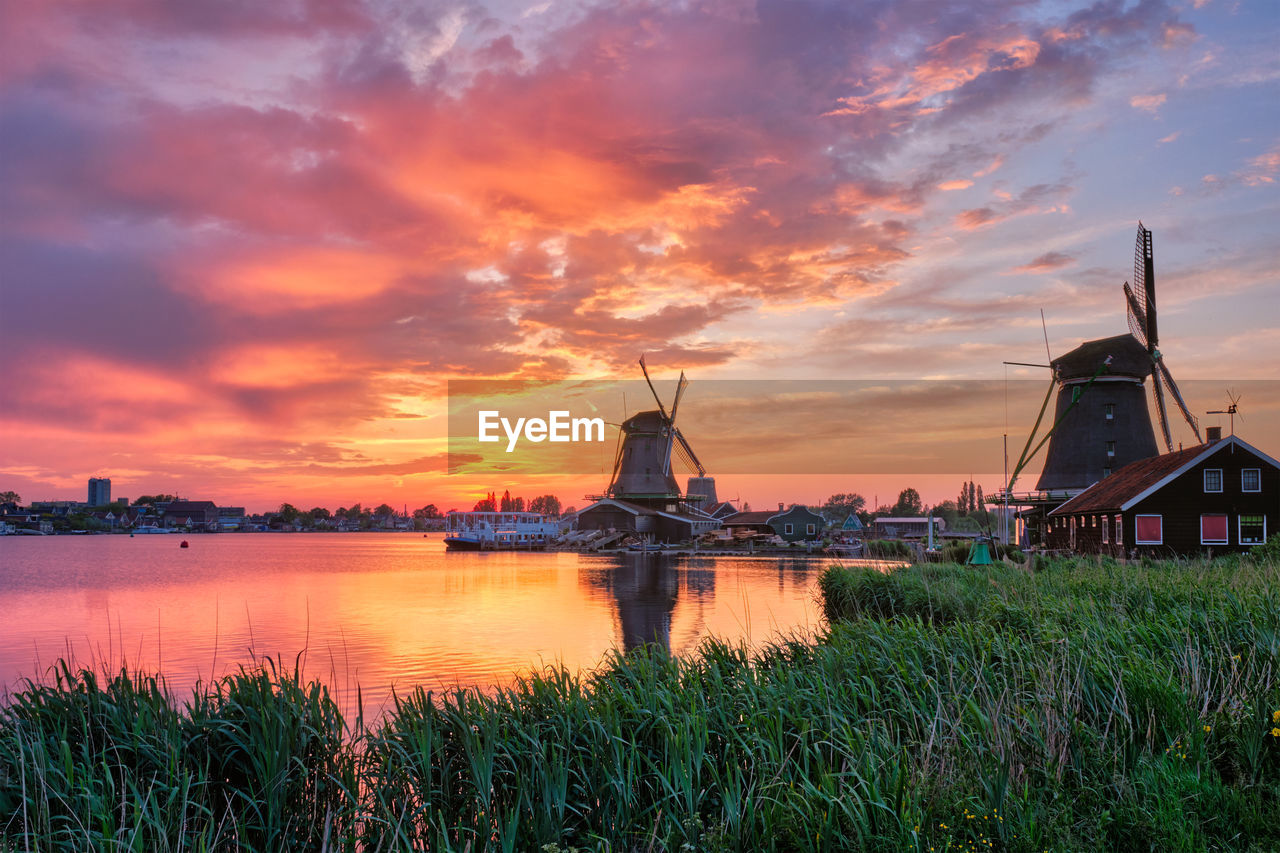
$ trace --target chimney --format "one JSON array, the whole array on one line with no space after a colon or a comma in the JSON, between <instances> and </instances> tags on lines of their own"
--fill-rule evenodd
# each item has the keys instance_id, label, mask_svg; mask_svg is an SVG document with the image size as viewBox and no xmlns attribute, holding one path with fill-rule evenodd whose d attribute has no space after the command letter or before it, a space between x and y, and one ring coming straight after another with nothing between
<instances>
[{"instance_id":1,"label":"chimney","mask_svg":"<svg viewBox=\"0 0 1280 853\"><path fill-rule=\"evenodd\" d=\"M784 505L783 501L778 503L778 508L779 512L780 512L784 510Z\"/></svg>"},{"instance_id":2,"label":"chimney","mask_svg":"<svg viewBox=\"0 0 1280 853\"><path fill-rule=\"evenodd\" d=\"M1222 426L1208 426L1206 429L1206 444L1213 444L1222 440Z\"/></svg>"}]
</instances>

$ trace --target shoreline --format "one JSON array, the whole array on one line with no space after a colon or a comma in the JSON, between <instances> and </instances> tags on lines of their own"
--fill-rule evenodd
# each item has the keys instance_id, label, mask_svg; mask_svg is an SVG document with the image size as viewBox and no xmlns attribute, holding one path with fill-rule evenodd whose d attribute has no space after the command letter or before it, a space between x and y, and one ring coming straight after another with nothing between
<instances>
[{"instance_id":1,"label":"shoreline","mask_svg":"<svg viewBox=\"0 0 1280 853\"><path fill-rule=\"evenodd\" d=\"M150 849L387 849L823 850L844 846L871 850L1274 849L1280 840L1280 651L1267 639L1280 635L1280 563L1226 557L1213 561L1050 560L1038 568L920 563L897 572L830 567L819 583L829 627L809 639L780 639L757 650L710 640L679 658L657 650L611 654L593 674L550 667L495 692L410 690L382 721L343 720L325 687L269 662L218 683L178 707L144 676L126 673L111 681L65 668L58 684L25 694L0 711L0 821L10 850L52 846L72 828L89 847L132 839ZM93 736L81 738L78 721L91 721Z\"/></svg>"}]
</instances>

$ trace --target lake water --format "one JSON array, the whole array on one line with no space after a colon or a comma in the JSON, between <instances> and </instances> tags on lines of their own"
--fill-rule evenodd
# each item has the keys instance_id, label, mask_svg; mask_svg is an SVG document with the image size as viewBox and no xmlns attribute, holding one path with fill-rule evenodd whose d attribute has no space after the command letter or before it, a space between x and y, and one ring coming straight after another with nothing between
<instances>
[{"instance_id":1,"label":"lake water","mask_svg":"<svg viewBox=\"0 0 1280 853\"><path fill-rule=\"evenodd\" d=\"M680 654L710 635L757 644L782 632L811 631L821 624L814 583L828 561L820 558L593 556L572 553L446 552L441 534L376 533L322 534L232 534L187 536L190 548L180 549L181 535L0 537L0 688L14 689L26 677L40 678L58 657L73 656L79 663L117 667L122 662L160 673L179 691L264 656L281 657L290 668L302 652L304 672L327 682L344 708L354 710L356 683L363 689L366 714L377 714L393 688L471 686L492 689L545 664L562 663L574 670L594 668L608 651L655 639Z\"/></svg>"}]
</instances>

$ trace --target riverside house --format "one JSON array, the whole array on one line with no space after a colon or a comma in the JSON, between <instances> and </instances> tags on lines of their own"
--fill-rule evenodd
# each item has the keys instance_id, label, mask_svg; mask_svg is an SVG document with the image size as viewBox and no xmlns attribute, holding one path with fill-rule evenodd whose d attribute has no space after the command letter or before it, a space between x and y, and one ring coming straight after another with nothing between
<instances>
[{"instance_id":1,"label":"riverside house","mask_svg":"<svg viewBox=\"0 0 1280 853\"><path fill-rule=\"evenodd\" d=\"M1234 435L1225 439L1212 439L1207 443L1131 463L1094 484L1050 513L1046 541L1050 549L1122 556L1185 556L1204 553L1241 552L1266 541L1280 523L1280 462Z\"/></svg>"}]
</instances>

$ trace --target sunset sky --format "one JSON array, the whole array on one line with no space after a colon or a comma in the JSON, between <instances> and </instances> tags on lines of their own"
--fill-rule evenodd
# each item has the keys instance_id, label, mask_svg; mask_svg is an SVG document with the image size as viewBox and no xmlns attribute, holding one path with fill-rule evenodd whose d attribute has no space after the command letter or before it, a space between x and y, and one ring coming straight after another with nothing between
<instances>
[{"instance_id":1,"label":"sunset sky","mask_svg":"<svg viewBox=\"0 0 1280 853\"><path fill-rule=\"evenodd\" d=\"M468 508L481 491L556 492L572 504L597 478L515 482L446 473L446 380L464 378L638 377L639 354L664 381L686 369L692 379L1005 379L1003 360L1044 361L1043 308L1053 353L1126 330L1120 283L1130 277L1137 220L1154 230L1163 351L1178 380L1206 379L1193 410L1221 408L1217 382L1276 379L1280 355L1280 7L1271 0L1044 2L1008 0L657 3L92 0L0 0L0 338L6 358L0 385L0 485L29 499L84 498L88 476L111 476L116 496L166 492L248 506L380 504ZM754 477L723 477L722 497L815 502L835 490L885 494L916 484L930 501L954 495L954 473L935 485L913 476ZM1255 424L1280 411L1280 396L1257 395L1241 404ZM1246 419L1239 434L1275 456L1276 436L1251 433ZM701 455L714 457L715 436L690 436ZM1006 420L991 413L993 460ZM1041 380L1043 371L1010 369L1008 377Z\"/></svg>"}]
</instances>

